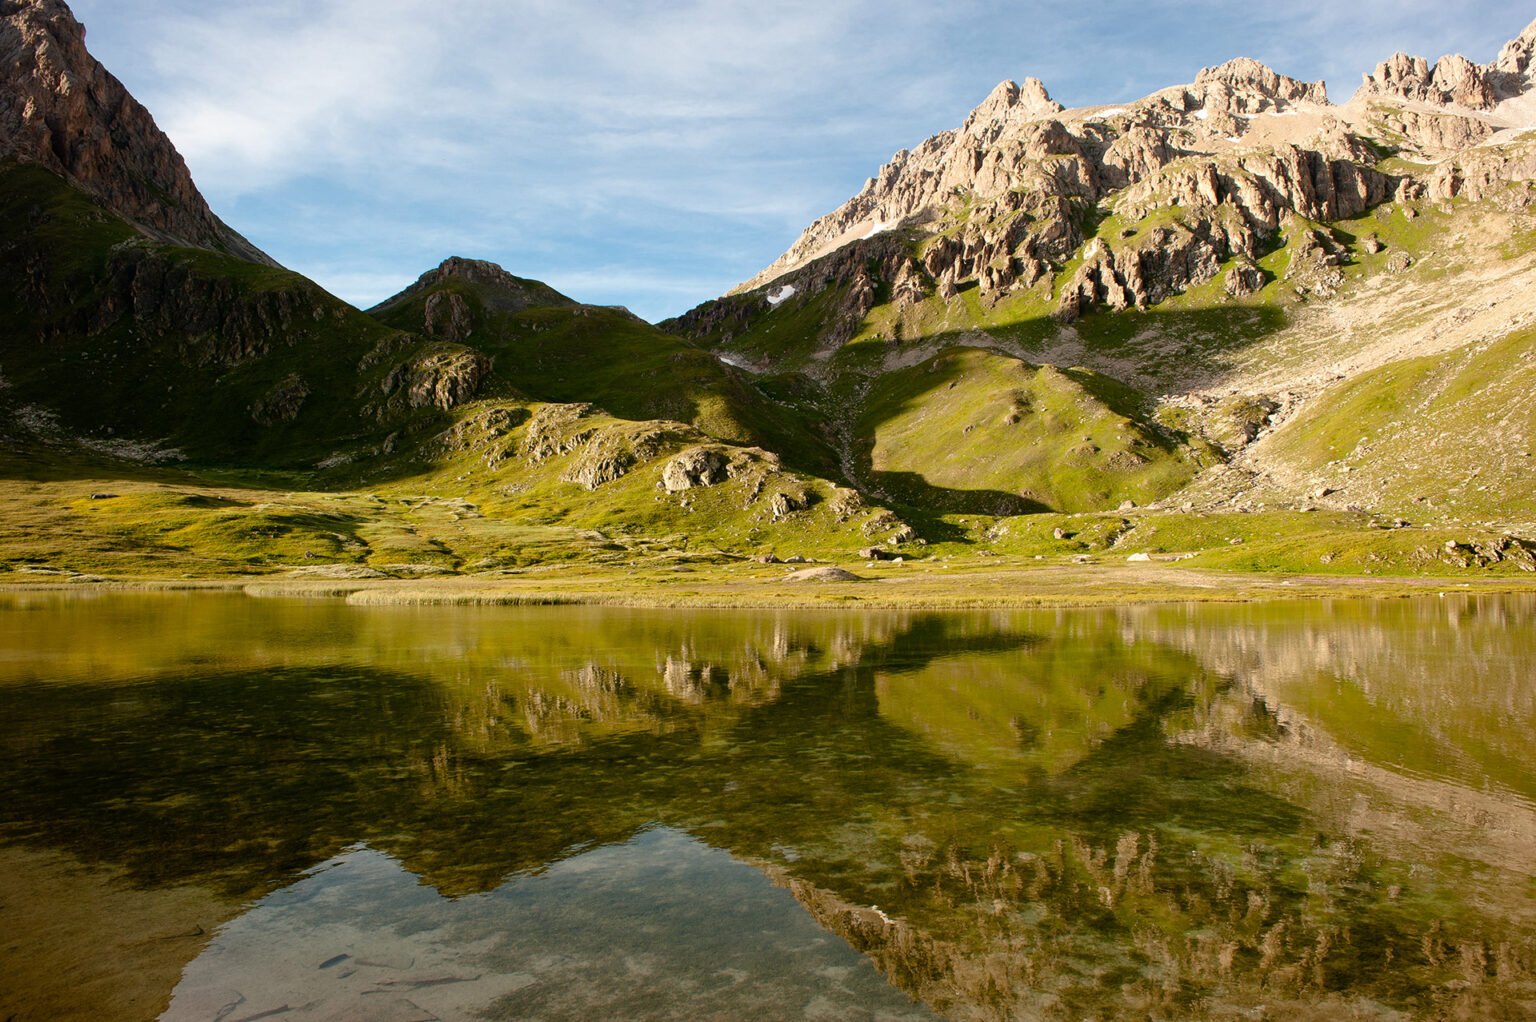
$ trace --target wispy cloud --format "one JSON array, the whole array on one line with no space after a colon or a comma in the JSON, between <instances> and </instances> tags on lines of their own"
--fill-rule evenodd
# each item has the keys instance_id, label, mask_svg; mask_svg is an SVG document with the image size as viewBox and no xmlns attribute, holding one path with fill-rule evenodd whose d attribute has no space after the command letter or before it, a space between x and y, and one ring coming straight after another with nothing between
<instances>
[{"instance_id":1,"label":"wispy cloud","mask_svg":"<svg viewBox=\"0 0 1536 1022\"><path fill-rule=\"evenodd\" d=\"M1452 10L1437 0L1374 0L1254 10L1215 0L1108 0L1089 5L1001 0L781 0L771 6L750 0L272 0L256 5L177 0L75 0L94 50L148 104L181 149L212 203L255 241L348 297L373 295L384 279L407 282L448 253L495 258L519 273L599 290L577 297L628 304L647 317L669 314L751 274L782 251L807 222L843 200L894 151L959 122L999 79L1037 74L1068 104L1121 101L1191 77L1198 68L1244 52L1304 78L1327 77L1337 99L1347 98L1361 73L1399 47L1434 56L1457 49L1484 60L1518 30L1504 0L1471 0Z\"/></svg>"}]
</instances>

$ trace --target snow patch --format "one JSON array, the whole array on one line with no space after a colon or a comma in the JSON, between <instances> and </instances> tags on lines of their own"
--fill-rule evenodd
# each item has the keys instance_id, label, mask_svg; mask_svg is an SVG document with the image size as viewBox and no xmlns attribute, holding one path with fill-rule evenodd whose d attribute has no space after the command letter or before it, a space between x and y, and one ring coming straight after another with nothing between
<instances>
[{"instance_id":1,"label":"snow patch","mask_svg":"<svg viewBox=\"0 0 1536 1022\"><path fill-rule=\"evenodd\" d=\"M1123 107L1117 107L1093 113L1084 119L1090 122L1104 120L1116 116L1128 113L1127 109Z\"/></svg>"},{"instance_id":2,"label":"snow patch","mask_svg":"<svg viewBox=\"0 0 1536 1022\"><path fill-rule=\"evenodd\" d=\"M870 228L867 233L864 234L860 240L866 240L876 235L889 229L890 225L882 221L876 221Z\"/></svg>"},{"instance_id":3,"label":"snow patch","mask_svg":"<svg viewBox=\"0 0 1536 1022\"><path fill-rule=\"evenodd\" d=\"M1209 110L1202 108L1194 112L1194 116L1197 120L1204 121L1209 120Z\"/></svg>"},{"instance_id":4,"label":"snow patch","mask_svg":"<svg viewBox=\"0 0 1536 1022\"><path fill-rule=\"evenodd\" d=\"M787 284L771 292L767 296L767 300L770 306L776 307L795 294L797 289L791 284Z\"/></svg>"}]
</instances>

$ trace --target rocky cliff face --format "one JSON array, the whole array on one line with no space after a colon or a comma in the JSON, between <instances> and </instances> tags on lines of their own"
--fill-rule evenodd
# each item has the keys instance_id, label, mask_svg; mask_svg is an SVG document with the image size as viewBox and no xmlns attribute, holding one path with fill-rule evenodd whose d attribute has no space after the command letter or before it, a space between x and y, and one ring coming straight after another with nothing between
<instances>
[{"instance_id":1,"label":"rocky cliff face","mask_svg":"<svg viewBox=\"0 0 1536 1022\"><path fill-rule=\"evenodd\" d=\"M222 252L253 262L277 265L266 255L218 219L198 191L181 156L150 115L86 49L84 29L61 0L0 0L0 156L42 165L88 193L157 240Z\"/></svg>"}]
</instances>

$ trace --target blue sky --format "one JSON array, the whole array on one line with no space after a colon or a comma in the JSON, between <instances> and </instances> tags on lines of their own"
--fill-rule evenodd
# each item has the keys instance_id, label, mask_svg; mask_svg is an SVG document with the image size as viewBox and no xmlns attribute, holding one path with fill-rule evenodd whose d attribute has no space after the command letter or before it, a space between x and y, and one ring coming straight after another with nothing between
<instances>
[{"instance_id":1,"label":"blue sky","mask_svg":"<svg viewBox=\"0 0 1536 1022\"><path fill-rule=\"evenodd\" d=\"M776 258L809 222L850 197L893 152L959 123L999 80L1035 75L1067 106L1126 101L1192 78L1201 67L1246 54L1298 78L1327 80L1335 102L1347 100L1364 72L1399 48L1432 59L1452 51L1487 62L1536 15L1505 0L1376 0L1259 6L1209 0L1047 3L994 0L708 0L265 0L261 4L173 0L72 0L93 52L146 104L178 146L217 213L279 260L362 307L380 301L450 254L489 259L591 303L623 304L654 321L722 293Z\"/></svg>"}]
</instances>

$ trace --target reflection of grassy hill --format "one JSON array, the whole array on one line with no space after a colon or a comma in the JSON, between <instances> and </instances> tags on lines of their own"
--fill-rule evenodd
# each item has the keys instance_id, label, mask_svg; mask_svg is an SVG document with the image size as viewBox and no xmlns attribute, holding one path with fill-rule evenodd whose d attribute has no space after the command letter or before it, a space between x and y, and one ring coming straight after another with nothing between
<instances>
[{"instance_id":1,"label":"reflection of grassy hill","mask_svg":"<svg viewBox=\"0 0 1536 1022\"><path fill-rule=\"evenodd\" d=\"M940 659L919 672L879 674L876 683L881 716L922 736L945 753L972 766L1024 776L1037 772L1058 776L1078 763L1116 732L1130 725L1147 707L1200 674L1198 666L1157 646L1124 646L1116 635L1106 633L1092 645L1076 632L1066 640L1050 637L1013 652Z\"/></svg>"}]
</instances>

